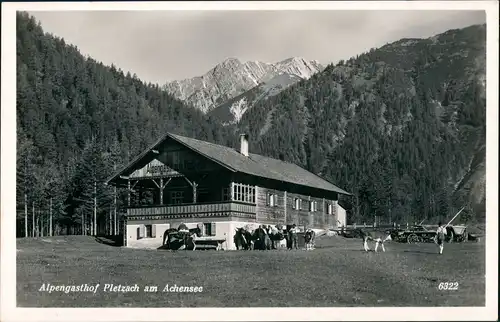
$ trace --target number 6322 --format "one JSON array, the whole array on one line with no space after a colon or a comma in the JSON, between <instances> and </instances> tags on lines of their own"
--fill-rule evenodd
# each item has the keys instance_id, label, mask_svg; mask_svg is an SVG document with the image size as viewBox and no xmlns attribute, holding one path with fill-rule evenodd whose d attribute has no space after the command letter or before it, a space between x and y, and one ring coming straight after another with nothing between
<instances>
[{"instance_id":1,"label":"number 6322","mask_svg":"<svg viewBox=\"0 0 500 322\"><path fill-rule=\"evenodd\" d=\"M457 282L440 282L438 286L438 290L458 290L459 283Z\"/></svg>"}]
</instances>

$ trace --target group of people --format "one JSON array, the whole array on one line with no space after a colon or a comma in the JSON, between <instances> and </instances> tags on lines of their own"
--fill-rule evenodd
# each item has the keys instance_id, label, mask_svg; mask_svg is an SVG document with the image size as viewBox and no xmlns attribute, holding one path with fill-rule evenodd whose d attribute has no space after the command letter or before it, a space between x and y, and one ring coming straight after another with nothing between
<instances>
[{"instance_id":1,"label":"group of people","mask_svg":"<svg viewBox=\"0 0 500 322\"><path fill-rule=\"evenodd\" d=\"M298 249L298 235L300 231L296 224L285 227L279 224L275 226L267 225L260 225L254 230L249 226L236 229L236 233L234 239L237 249L278 249L281 245L286 246L288 250ZM306 250L314 249L314 242L315 232L309 227L304 233L305 245Z\"/></svg>"},{"instance_id":2,"label":"group of people","mask_svg":"<svg viewBox=\"0 0 500 322\"><path fill-rule=\"evenodd\" d=\"M277 249L279 242L284 239L286 240L286 247L290 250L294 249L298 249L298 233L300 233L299 227L295 224L293 224L286 229L286 228L279 224L274 227L270 225L260 225L258 229L263 229L265 233L269 235L271 240L271 249ZM311 228L307 228L304 233L305 245L306 250L314 249L314 239L315 233ZM279 236L278 238L275 236Z\"/></svg>"}]
</instances>

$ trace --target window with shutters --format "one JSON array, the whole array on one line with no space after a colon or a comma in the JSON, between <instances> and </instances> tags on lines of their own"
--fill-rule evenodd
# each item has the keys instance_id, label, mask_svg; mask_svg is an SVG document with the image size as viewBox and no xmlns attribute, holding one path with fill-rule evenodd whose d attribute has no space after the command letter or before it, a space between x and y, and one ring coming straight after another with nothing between
<instances>
[{"instance_id":1,"label":"window with shutters","mask_svg":"<svg viewBox=\"0 0 500 322\"><path fill-rule=\"evenodd\" d=\"M278 205L278 198L277 194L269 193L267 195L267 205L271 207L277 207Z\"/></svg>"},{"instance_id":2,"label":"window with shutters","mask_svg":"<svg viewBox=\"0 0 500 322\"><path fill-rule=\"evenodd\" d=\"M294 205L293 209L298 209L296 210L300 209L300 200L299 198L295 198L294 201Z\"/></svg>"},{"instance_id":3,"label":"window with shutters","mask_svg":"<svg viewBox=\"0 0 500 322\"><path fill-rule=\"evenodd\" d=\"M182 191L171 191L170 195L171 197L171 203L174 204L182 204L184 199L184 192Z\"/></svg>"},{"instance_id":4,"label":"window with shutters","mask_svg":"<svg viewBox=\"0 0 500 322\"><path fill-rule=\"evenodd\" d=\"M204 223L203 226L203 236L215 236L216 234L216 230L215 223Z\"/></svg>"},{"instance_id":5,"label":"window with shutters","mask_svg":"<svg viewBox=\"0 0 500 322\"><path fill-rule=\"evenodd\" d=\"M312 213L313 212L317 211L317 202L315 201L310 201L309 209Z\"/></svg>"},{"instance_id":6,"label":"window with shutters","mask_svg":"<svg viewBox=\"0 0 500 322\"><path fill-rule=\"evenodd\" d=\"M333 208L332 204L328 203L327 206L327 214L331 215L333 212L333 210L332 212Z\"/></svg>"},{"instance_id":7,"label":"window with shutters","mask_svg":"<svg viewBox=\"0 0 500 322\"><path fill-rule=\"evenodd\" d=\"M152 225L145 225L145 234L144 238L151 238L153 237L152 230Z\"/></svg>"}]
</instances>

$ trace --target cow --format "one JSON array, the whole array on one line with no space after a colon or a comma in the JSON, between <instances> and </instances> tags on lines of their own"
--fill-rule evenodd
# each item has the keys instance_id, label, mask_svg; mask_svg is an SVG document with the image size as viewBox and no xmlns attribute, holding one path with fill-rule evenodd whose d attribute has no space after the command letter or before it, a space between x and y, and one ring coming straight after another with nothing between
<instances>
[{"instance_id":1,"label":"cow","mask_svg":"<svg viewBox=\"0 0 500 322\"><path fill-rule=\"evenodd\" d=\"M367 253L370 249L368 245L368 241L374 241L375 243L375 253L376 251L377 253L379 244L381 245L383 253L385 250L384 243L387 241L391 241L392 239L391 232L389 231L382 232L380 231L366 231L360 228L358 228L355 233L363 239L363 245L364 249Z\"/></svg>"}]
</instances>

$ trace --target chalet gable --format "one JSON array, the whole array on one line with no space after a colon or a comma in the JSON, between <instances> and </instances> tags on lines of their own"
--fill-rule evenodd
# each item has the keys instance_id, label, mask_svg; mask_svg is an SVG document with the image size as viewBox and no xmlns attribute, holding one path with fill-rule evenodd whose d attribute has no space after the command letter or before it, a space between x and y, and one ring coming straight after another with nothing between
<instances>
[{"instance_id":1,"label":"chalet gable","mask_svg":"<svg viewBox=\"0 0 500 322\"><path fill-rule=\"evenodd\" d=\"M148 170L147 165L156 160L148 169L152 172L151 166L163 164L172 170L181 173L192 170L197 171L221 168L234 173L238 172L243 174L321 190L349 195L349 193L318 176L294 164L256 154L248 153L248 137L244 135L240 136L240 150L178 135L168 133L131 162L123 169L107 180L106 184L119 185L124 185L124 179L135 173L146 174ZM176 154L182 155L177 159L183 162L176 161ZM189 165L189 160L193 160L193 164ZM163 171L170 171L165 167Z\"/></svg>"}]
</instances>

